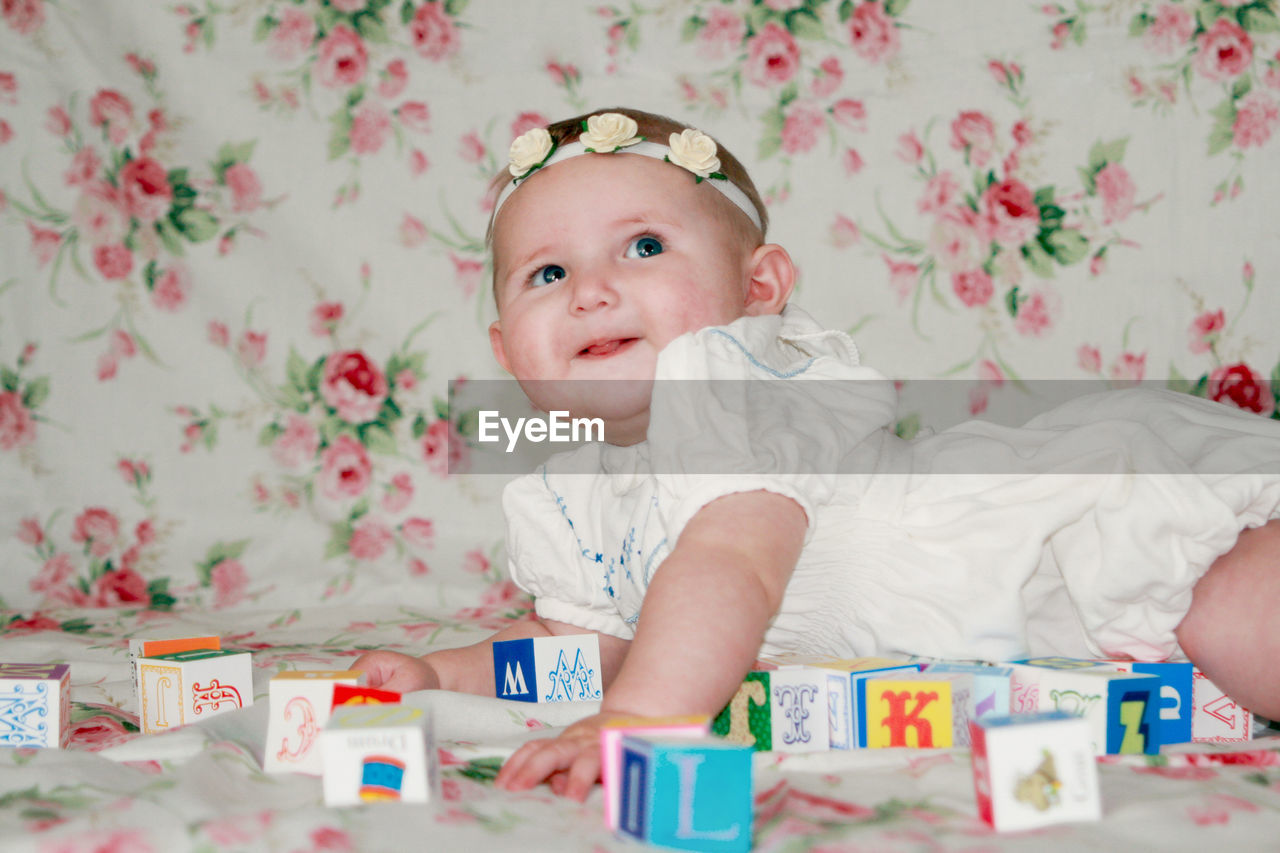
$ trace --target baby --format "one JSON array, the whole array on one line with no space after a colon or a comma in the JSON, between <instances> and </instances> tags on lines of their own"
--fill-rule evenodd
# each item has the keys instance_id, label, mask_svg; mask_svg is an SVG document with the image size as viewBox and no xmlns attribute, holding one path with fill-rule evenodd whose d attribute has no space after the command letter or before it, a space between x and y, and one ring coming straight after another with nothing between
<instances>
[{"instance_id":1,"label":"baby","mask_svg":"<svg viewBox=\"0 0 1280 853\"><path fill-rule=\"evenodd\" d=\"M599 729L611 718L718 712L762 651L1000 659L1046 654L1154 659L1186 655L1237 701L1265 716L1280 717L1280 632L1271 621L1280 604L1280 505L1280 424L1175 393L1129 392L1082 398L1014 430L970 423L909 444L893 436L893 386L859 363L853 342L787 305L797 273L785 249L764 241L768 216L742 164L707 135L669 119L625 108L564 120L516 139L490 224L498 320L489 327L493 353L538 408L604 420L606 441L563 455L509 486L504 497L512 578L535 597L537 618L513 624L481 643L417 657L376 650L355 661L375 687L404 691L431 688L494 695L493 641L592 632L599 637L605 692L600 712L518 750L503 766L496 784L517 791L548 780L557 793L583 800L599 775ZM729 398L666 380L731 380L813 392L803 418L781 404L745 418ZM946 476L977 451L1006 459L998 476ZM1100 476L1097 462L1115 457L1121 471L1156 470L1160 473Z\"/></svg>"}]
</instances>

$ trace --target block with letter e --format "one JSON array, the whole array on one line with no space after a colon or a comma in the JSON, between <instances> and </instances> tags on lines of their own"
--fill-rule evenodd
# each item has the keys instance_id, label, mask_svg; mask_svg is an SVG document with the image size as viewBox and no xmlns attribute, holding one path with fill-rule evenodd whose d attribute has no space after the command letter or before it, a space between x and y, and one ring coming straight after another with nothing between
<instances>
[{"instance_id":1,"label":"block with letter e","mask_svg":"<svg viewBox=\"0 0 1280 853\"><path fill-rule=\"evenodd\" d=\"M248 652L229 650L194 649L187 651L137 658L137 674L139 689L139 722L143 733L158 733L253 704L253 692L251 658Z\"/></svg>"},{"instance_id":2,"label":"block with letter e","mask_svg":"<svg viewBox=\"0 0 1280 853\"><path fill-rule=\"evenodd\" d=\"M498 698L529 702L597 701L602 698L602 679L598 638L596 634L550 636L493 642L495 693Z\"/></svg>"},{"instance_id":3,"label":"block with letter e","mask_svg":"<svg viewBox=\"0 0 1280 853\"><path fill-rule=\"evenodd\" d=\"M1161 729L1159 715L1161 680L1158 676L1119 672L1097 662L1060 658L1042 658L1012 662L1015 682L1032 685L1040 711L1061 710L1088 720L1097 754L1158 754L1161 743Z\"/></svg>"},{"instance_id":4,"label":"block with letter e","mask_svg":"<svg viewBox=\"0 0 1280 853\"><path fill-rule=\"evenodd\" d=\"M340 685L355 686L363 683L366 673L355 671L327 670L282 671L271 679L269 686L269 714L263 769L267 772L292 772L321 775L323 768L319 745L319 736L330 716L334 703L335 688Z\"/></svg>"},{"instance_id":5,"label":"block with letter e","mask_svg":"<svg viewBox=\"0 0 1280 853\"><path fill-rule=\"evenodd\" d=\"M0 664L0 747L64 748L70 737L70 695L69 664L36 664L7 662Z\"/></svg>"},{"instance_id":6,"label":"block with letter e","mask_svg":"<svg viewBox=\"0 0 1280 853\"><path fill-rule=\"evenodd\" d=\"M1098 820L1101 815L1098 777L1089 722L1067 712L1048 712L984 717L970 722L975 793L980 817L998 831L1023 830L1062 822Z\"/></svg>"},{"instance_id":7,"label":"block with letter e","mask_svg":"<svg viewBox=\"0 0 1280 853\"><path fill-rule=\"evenodd\" d=\"M407 705L377 704L353 704L335 707L321 735L324 802L330 806L357 805L364 802L397 801L423 803L436 799L439 783L430 710Z\"/></svg>"},{"instance_id":8,"label":"block with letter e","mask_svg":"<svg viewBox=\"0 0 1280 853\"><path fill-rule=\"evenodd\" d=\"M704 851L747 851L751 848L753 792L752 781L753 750L747 746L729 743L716 737L667 739L657 737L625 736L622 743L619 832L647 843L671 848Z\"/></svg>"}]
</instances>

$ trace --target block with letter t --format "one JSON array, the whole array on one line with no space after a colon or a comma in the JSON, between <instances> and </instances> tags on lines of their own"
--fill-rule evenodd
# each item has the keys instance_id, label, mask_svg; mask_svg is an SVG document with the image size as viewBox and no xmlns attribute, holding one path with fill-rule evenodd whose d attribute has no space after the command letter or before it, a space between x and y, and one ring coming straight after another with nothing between
<instances>
[{"instance_id":1,"label":"block with letter t","mask_svg":"<svg viewBox=\"0 0 1280 853\"><path fill-rule=\"evenodd\" d=\"M194 649L187 651L137 658L137 677L139 688L139 722L143 733L157 733L254 704L251 657L248 652L229 650Z\"/></svg>"},{"instance_id":2,"label":"block with letter t","mask_svg":"<svg viewBox=\"0 0 1280 853\"><path fill-rule=\"evenodd\" d=\"M0 663L0 747L20 747L61 748L66 746L70 735L70 695L69 664Z\"/></svg>"},{"instance_id":3,"label":"block with letter t","mask_svg":"<svg viewBox=\"0 0 1280 853\"><path fill-rule=\"evenodd\" d=\"M729 743L716 737L671 739L627 735L623 740L619 829L623 834L651 844L678 849L704 851L748 851L751 846L753 793L752 782L753 750L747 746Z\"/></svg>"},{"instance_id":4,"label":"block with letter t","mask_svg":"<svg viewBox=\"0 0 1280 853\"><path fill-rule=\"evenodd\" d=\"M602 698L602 679L598 638L596 634L550 636L493 642L495 693L498 698L529 702L597 701Z\"/></svg>"},{"instance_id":5,"label":"block with letter t","mask_svg":"<svg viewBox=\"0 0 1280 853\"><path fill-rule=\"evenodd\" d=\"M1023 830L1061 822L1097 820L1101 814L1097 770L1089 722L1077 716L1059 711L983 717L970 723L974 784L979 816L998 831Z\"/></svg>"},{"instance_id":6,"label":"block with letter t","mask_svg":"<svg viewBox=\"0 0 1280 853\"><path fill-rule=\"evenodd\" d=\"M269 715L263 769L267 772L292 772L321 775L323 767L319 746L319 736L329 718L334 704L335 688L340 685L355 686L363 683L366 673L355 671L327 670L282 671L271 679L269 687Z\"/></svg>"},{"instance_id":7,"label":"block with letter t","mask_svg":"<svg viewBox=\"0 0 1280 853\"><path fill-rule=\"evenodd\" d=\"M335 707L321 735L324 802L330 806L358 805L365 802L395 801L425 803L439 797L438 760L435 750L430 710L407 705L385 704L352 704Z\"/></svg>"},{"instance_id":8,"label":"block with letter t","mask_svg":"<svg viewBox=\"0 0 1280 853\"><path fill-rule=\"evenodd\" d=\"M1160 676L1119 672L1096 662L1062 658L1040 658L1013 662L1015 691L1021 690L1024 696L1035 695L1039 711L1061 710L1084 718L1089 722L1097 754L1158 754L1161 743L1161 729L1159 717L1161 682Z\"/></svg>"}]
</instances>

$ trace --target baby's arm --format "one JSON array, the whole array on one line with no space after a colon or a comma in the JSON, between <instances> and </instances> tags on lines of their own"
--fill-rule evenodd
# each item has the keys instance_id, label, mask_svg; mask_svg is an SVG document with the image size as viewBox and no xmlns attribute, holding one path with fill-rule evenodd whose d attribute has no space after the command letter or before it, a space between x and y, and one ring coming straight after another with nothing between
<instances>
[{"instance_id":1,"label":"baby's arm","mask_svg":"<svg viewBox=\"0 0 1280 853\"><path fill-rule=\"evenodd\" d=\"M776 493L758 491L726 495L707 505L692 518L648 588L635 637L617 677L605 692L601 713L573 724L558 739L529 742L511 757L497 776L497 785L514 790L526 789L550 778L555 792L583 800L600 773L599 730L606 721L621 716L658 716L718 712L731 698L755 660L767 628L778 609L803 545L807 516L797 503Z\"/></svg>"},{"instance_id":2,"label":"baby's arm","mask_svg":"<svg viewBox=\"0 0 1280 853\"><path fill-rule=\"evenodd\" d=\"M368 686L404 693L422 689L439 689L493 696L495 692L492 646L494 642L543 636L594 633L569 624L552 620L534 619L515 623L480 642L460 648L441 650L417 657L389 651L374 651L364 654L354 662L353 669L367 672ZM608 687L618 672L630 641L598 633L603 687Z\"/></svg>"}]
</instances>

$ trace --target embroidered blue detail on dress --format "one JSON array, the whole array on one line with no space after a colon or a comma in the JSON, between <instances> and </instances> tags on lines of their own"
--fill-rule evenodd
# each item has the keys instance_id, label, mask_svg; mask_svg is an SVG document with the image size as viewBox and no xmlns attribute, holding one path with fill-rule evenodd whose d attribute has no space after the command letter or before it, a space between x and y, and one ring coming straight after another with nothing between
<instances>
[{"instance_id":1,"label":"embroidered blue detail on dress","mask_svg":"<svg viewBox=\"0 0 1280 853\"><path fill-rule=\"evenodd\" d=\"M777 378L791 378L805 372L817 358L811 356L805 363L790 371L779 371L759 361L747 348L741 341L719 328L713 328L709 330L709 334L721 336L735 345L752 365L768 373Z\"/></svg>"}]
</instances>

